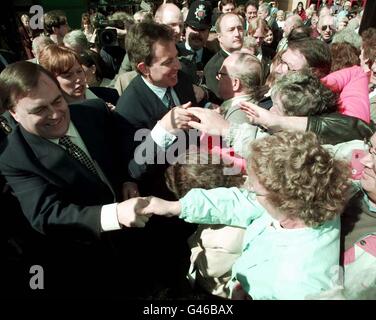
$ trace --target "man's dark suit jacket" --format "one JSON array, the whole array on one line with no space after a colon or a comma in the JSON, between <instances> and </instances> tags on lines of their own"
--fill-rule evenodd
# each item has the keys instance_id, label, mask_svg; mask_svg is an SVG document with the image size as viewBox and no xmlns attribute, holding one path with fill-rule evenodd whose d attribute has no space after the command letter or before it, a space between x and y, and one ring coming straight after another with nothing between
<instances>
[{"instance_id":1,"label":"man's dark suit jacket","mask_svg":"<svg viewBox=\"0 0 376 320\"><path fill-rule=\"evenodd\" d=\"M211 92L213 92L219 101L222 101L222 99L219 95L219 86L218 81L216 77L217 73L220 69L222 65L224 60L228 57L228 54L222 49L219 50L209 61L206 65L204 69L205 84Z\"/></svg>"},{"instance_id":2,"label":"man's dark suit jacket","mask_svg":"<svg viewBox=\"0 0 376 320\"><path fill-rule=\"evenodd\" d=\"M115 245L113 235L124 231L101 233L101 205L112 203L120 198L121 184L127 178L123 174L127 167L125 163L118 164L121 160L117 153L119 149L117 141L118 133L116 129L116 114L112 113L101 100L88 100L79 104L70 105L71 120L74 124L90 154L104 173L112 189L80 163L68 155L64 149L48 140L29 133L17 124L10 135L4 140L0 150L0 169L20 203L24 215L30 224L43 238L46 250L40 260L33 256L32 259L46 268L46 276L50 275L46 282L52 291L68 291L73 294L83 290L98 292L92 288L101 288L102 284L111 283L103 279L112 274L116 274L115 256L112 251ZM113 270L108 273L107 267Z\"/></svg>"},{"instance_id":3,"label":"man's dark suit jacket","mask_svg":"<svg viewBox=\"0 0 376 320\"><path fill-rule=\"evenodd\" d=\"M197 70L202 71L205 66L213 56L214 54L215 53L205 47L203 47L202 60L198 63L195 62L195 63L197 67ZM179 51L179 56L182 56L189 57L192 61L193 57L193 52L190 50L186 49L185 44L184 42L181 42L177 44L177 47Z\"/></svg>"},{"instance_id":4,"label":"man's dark suit jacket","mask_svg":"<svg viewBox=\"0 0 376 320\"><path fill-rule=\"evenodd\" d=\"M107 185L80 163L67 154L64 149L48 140L32 134L17 125L5 141L2 147L0 158L0 169L20 202L24 213L33 227L40 232L46 234L66 229L76 230L81 234L89 233L99 236L101 231L100 222L100 213L102 205L114 202L119 194L115 196ZM113 189L118 191L121 182L119 178L124 178L118 171L115 141L116 137L113 115L100 100L89 100L84 103L70 106L71 119L83 140L90 154L105 174Z\"/></svg>"},{"instance_id":5,"label":"man's dark suit jacket","mask_svg":"<svg viewBox=\"0 0 376 320\"><path fill-rule=\"evenodd\" d=\"M116 107L116 112L120 114L128 123L136 129L145 128L152 129L159 120L169 111L167 108L154 92L146 85L139 74L135 79L133 79L120 98ZM179 71L178 76L178 82L174 88L181 104L191 101L192 105L196 105L196 101L191 81L189 79L185 74Z\"/></svg>"},{"instance_id":6,"label":"man's dark suit jacket","mask_svg":"<svg viewBox=\"0 0 376 320\"><path fill-rule=\"evenodd\" d=\"M135 79L133 79L120 98L115 111L120 114L123 119L125 128L132 127L133 131L132 136L124 140L126 141L132 141L135 133L139 129L147 129L152 130L156 123L169 111L156 94L147 86L139 74ZM164 181L163 173L166 166L138 164L133 160L131 160L132 167L130 171L132 177L142 180L139 186L147 193L157 195L155 192L163 190L160 196L166 194L171 195L167 190ZM197 104L193 90L192 83L189 78L185 73L179 71L177 84L174 89L179 99L181 104L191 101L193 106ZM152 143L152 139L145 139L151 142L150 147L154 147ZM140 142L136 142L133 147L135 149ZM157 185L152 186L153 182ZM145 173L147 176L142 177Z\"/></svg>"}]
</instances>

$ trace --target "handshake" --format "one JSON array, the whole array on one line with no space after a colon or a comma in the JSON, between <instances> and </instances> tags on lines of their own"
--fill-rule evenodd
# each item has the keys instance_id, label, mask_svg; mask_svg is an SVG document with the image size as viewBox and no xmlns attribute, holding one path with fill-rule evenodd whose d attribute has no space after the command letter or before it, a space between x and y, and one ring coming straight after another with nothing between
<instances>
[{"instance_id":1,"label":"handshake","mask_svg":"<svg viewBox=\"0 0 376 320\"><path fill-rule=\"evenodd\" d=\"M126 227L137 227L141 228L145 226L149 219L153 214L170 217L175 216L179 216L181 211L180 201L168 201L155 197L151 196L149 197L138 197L129 199L122 202L117 205L117 217L120 224Z\"/></svg>"}]
</instances>

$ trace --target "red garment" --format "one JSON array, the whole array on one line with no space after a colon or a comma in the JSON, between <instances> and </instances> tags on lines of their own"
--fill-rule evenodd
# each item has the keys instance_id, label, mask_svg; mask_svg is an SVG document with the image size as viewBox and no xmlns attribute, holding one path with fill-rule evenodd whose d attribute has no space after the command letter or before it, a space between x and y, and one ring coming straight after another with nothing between
<instances>
[{"instance_id":1,"label":"red garment","mask_svg":"<svg viewBox=\"0 0 376 320\"><path fill-rule=\"evenodd\" d=\"M303 21L304 23L307 19L307 16L305 11L303 8L300 12L300 14L296 8L293 12L295 14L299 15Z\"/></svg>"},{"instance_id":2,"label":"red garment","mask_svg":"<svg viewBox=\"0 0 376 320\"><path fill-rule=\"evenodd\" d=\"M219 136L208 135L205 133L201 133L200 138L200 150L203 152L207 152L211 154L219 156L222 161L228 166L228 170L227 174L237 174L241 173L246 174L246 160L241 157L235 153L232 147L230 148L223 146L223 141L221 144L221 137Z\"/></svg>"},{"instance_id":3,"label":"red garment","mask_svg":"<svg viewBox=\"0 0 376 320\"><path fill-rule=\"evenodd\" d=\"M302 11L299 13L298 11L297 13L301 18L303 21L303 22L307 20L307 16L305 11L303 8Z\"/></svg>"}]
</instances>

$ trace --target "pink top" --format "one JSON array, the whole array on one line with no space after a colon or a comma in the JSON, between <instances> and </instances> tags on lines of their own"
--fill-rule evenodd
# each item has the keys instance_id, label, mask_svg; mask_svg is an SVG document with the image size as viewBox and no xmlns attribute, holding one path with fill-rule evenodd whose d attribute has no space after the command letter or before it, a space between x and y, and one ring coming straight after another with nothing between
<instances>
[{"instance_id":1,"label":"pink top","mask_svg":"<svg viewBox=\"0 0 376 320\"><path fill-rule=\"evenodd\" d=\"M338 112L350 116L356 117L370 124L370 105L368 85L369 80L367 75L360 66L354 66L348 68L342 69L334 72L321 79L322 83L334 92L339 94Z\"/></svg>"},{"instance_id":2,"label":"pink top","mask_svg":"<svg viewBox=\"0 0 376 320\"><path fill-rule=\"evenodd\" d=\"M201 152L207 152L219 156L226 165L233 169L233 174L243 173L244 175L246 172L246 162L243 158L236 154L233 149L225 146L221 146L221 139L220 136L207 135L206 133L201 133L200 140L200 148ZM223 141L222 145L224 145Z\"/></svg>"}]
</instances>

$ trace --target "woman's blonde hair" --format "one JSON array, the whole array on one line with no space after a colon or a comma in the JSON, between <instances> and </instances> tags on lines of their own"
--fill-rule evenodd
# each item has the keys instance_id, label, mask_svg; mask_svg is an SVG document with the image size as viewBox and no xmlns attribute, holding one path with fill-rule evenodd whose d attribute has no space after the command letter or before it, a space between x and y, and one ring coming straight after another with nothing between
<instances>
[{"instance_id":1,"label":"woman's blonde hair","mask_svg":"<svg viewBox=\"0 0 376 320\"><path fill-rule=\"evenodd\" d=\"M263 186L268 190L267 200L285 216L302 219L307 226L313 227L332 219L343 212L346 202L346 196L349 185L350 170L344 162L334 159L332 155L320 145L316 135L311 132L299 132L285 131L251 142L251 154L248 164L248 169L253 171Z\"/></svg>"}]
</instances>

